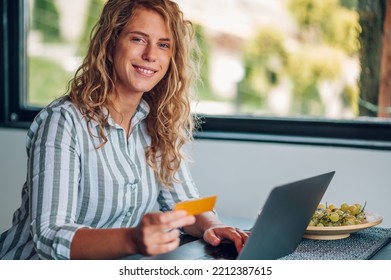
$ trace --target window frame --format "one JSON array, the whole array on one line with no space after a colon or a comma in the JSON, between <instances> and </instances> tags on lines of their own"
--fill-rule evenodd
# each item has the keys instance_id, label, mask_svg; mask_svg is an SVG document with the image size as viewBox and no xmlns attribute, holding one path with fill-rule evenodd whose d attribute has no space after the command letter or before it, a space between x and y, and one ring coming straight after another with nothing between
<instances>
[{"instance_id":1,"label":"window frame","mask_svg":"<svg viewBox=\"0 0 391 280\"><path fill-rule=\"evenodd\" d=\"M2 24L0 31L0 39L3 44L0 44L0 66L1 64L0 73L0 123L4 123L7 115L8 115L7 107L6 105L8 102L7 98L8 94L8 70L7 65L8 67L7 55L8 51L7 44L8 40L7 31L7 14L6 10L7 10L6 0L1 0L0 11L1 20Z\"/></svg>"},{"instance_id":2,"label":"window frame","mask_svg":"<svg viewBox=\"0 0 391 280\"><path fill-rule=\"evenodd\" d=\"M391 150L391 121L376 119L335 120L316 118L289 118L246 116L241 115L223 116L200 115L201 124L195 135L196 139L230 140L296 144L345 147L386 150ZM27 6L28 0L1 0L0 12L2 24L0 39L4 42L0 47L0 110L0 127L6 127L27 128L41 108L34 107L25 107L23 101L27 90L26 81L26 75L19 69L26 69L27 65L25 40L28 26Z\"/></svg>"},{"instance_id":3,"label":"window frame","mask_svg":"<svg viewBox=\"0 0 391 280\"><path fill-rule=\"evenodd\" d=\"M3 42L1 72L1 79L3 79L3 84L1 98L4 102L2 108L4 113L2 119L3 125L7 126L24 128L28 127L37 113L39 112L40 108L28 107L24 106L24 99L27 91L26 76L20 69L26 69L27 65L26 48L26 33L28 29L27 16L28 8L27 10L28 0L18 0L14 1L8 0L2 0L1 13L3 22L1 38Z\"/></svg>"}]
</instances>

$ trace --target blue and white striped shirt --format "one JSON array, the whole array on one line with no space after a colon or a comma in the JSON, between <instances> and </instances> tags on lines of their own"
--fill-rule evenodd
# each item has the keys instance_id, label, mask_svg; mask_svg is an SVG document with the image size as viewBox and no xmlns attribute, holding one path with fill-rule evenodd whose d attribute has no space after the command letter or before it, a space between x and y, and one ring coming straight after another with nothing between
<instances>
[{"instance_id":1,"label":"blue and white striped shirt","mask_svg":"<svg viewBox=\"0 0 391 280\"><path fill-rule=\"evenodd\" d=\"M175 183L172 189L165 188L158 182L153 170L146 162L145 151L151 143L151 139L147 131L145 119L149 111L149 105L142 99L131 122L131 132L126 140L126 131L110 118L106 131L108 142L101 148L97 149L100 141L97 123L93 121L88 125L77 108L65 98L60 98L49 105L38 114L27 133L28 170L26 182L22 190L22 205L14 214L12 227L0 236L0 259L69 259L71 242L76 230L82 227L102 228L132 227L137 225L144 214L151 211L158 201L161 211L170 211L176 202L199 197L199 193L192 179L187 165L183 161L176 175L181 183Z\"/></svg>"}]
</instances>

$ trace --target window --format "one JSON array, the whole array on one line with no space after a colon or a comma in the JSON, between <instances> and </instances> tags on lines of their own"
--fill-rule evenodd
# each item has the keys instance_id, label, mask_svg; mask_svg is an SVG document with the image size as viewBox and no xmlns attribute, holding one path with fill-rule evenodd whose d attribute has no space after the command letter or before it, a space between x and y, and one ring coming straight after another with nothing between
<instances>
[{"instance_id":1,"label":"window","mask_svg":"<svg viewBox=\"0 0 391 280\"><path fill-rule=\"evenodd\" d=\"M391 55L389 36L384 36L391 28L391 5L389 0L218 0L209 1L187 0L176 0L185 14L195 25L198 39L204 55L202 74L203 84L198 85L199 100L194 102L193 111L204 118L198 137L329 145L337 145L386 149L391 148L390 111L391 88L390 84L391 61L386 57ZM2 49L3 93L4 121L11 125L30 122L40 108L67 91L67 83L74 73L84 55L90 31L100 12L105 0L4 0L2 4L2 16L8 19L2 34L5 44Z\"/></svg>"}]
</instances>

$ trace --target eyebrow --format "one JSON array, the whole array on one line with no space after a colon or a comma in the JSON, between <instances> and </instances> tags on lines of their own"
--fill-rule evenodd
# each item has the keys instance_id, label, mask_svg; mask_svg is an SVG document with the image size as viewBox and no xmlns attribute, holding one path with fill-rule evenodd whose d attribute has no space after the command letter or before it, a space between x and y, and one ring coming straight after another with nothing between
<instances>
[{"instance_id":1,"label":"eyebrow","mask_svg":"<svg viewBox=\"0 0 391 280\"><path fill-rule=\"evenodd\" d=\"M148 38L151 37L147 34L143 32L139 31L129 31L125 33L130 34L137 34ZM160 38L159 41L164 41L169 42L172 40L169 38Z\"/></svg>"}]
</instances>

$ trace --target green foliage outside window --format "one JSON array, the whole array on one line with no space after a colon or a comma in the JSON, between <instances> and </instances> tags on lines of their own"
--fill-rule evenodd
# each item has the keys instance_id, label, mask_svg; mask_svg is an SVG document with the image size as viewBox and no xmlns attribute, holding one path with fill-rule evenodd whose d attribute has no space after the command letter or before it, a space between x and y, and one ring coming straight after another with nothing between
<instances>
[{"instance_id":1,"label":"green foliage outside window","mask_svg":"<svg viewBox=\"0 0 391 280\"><path fill-rule=\"evenodd\" d=\"M77 53L82 57L84 57L87 52L88 45L90 40L90 36L93 28L97 22L103 6L105 1L106 0L90 0L89 5L87 10L88 12L86 17L84 26L83 33L80 39Z\"/></svg>"},{"instance_id":2,"label":"green foliage outside window","mask_svg":"<svg viewBox=\"0 0 391 280\"><path fill-rule=\"evenodd\" d=\"M59 15L57 9L53 0L35 0L33 8L32 29L38 30L40 31L45 42L56 42L60 40L59 21Z\"/></svg>"},{"instance_id":3,"label":"green foliage outside window","mask_svg":"<svg viewBox=\"0 0 391 280\"><path fill-rule=\"evenodd\" d=\"M201 59L200 80L201 80L197 85L196 91L197 93L197 98L204 100L212 100L216 99L211 88L210 83L209 77L210 73L209 69L210 65L210 57L211 47L208 42L204 33L204 29L201 25L195 24L194 26L196 39L202 55Z\"/></svg>"},{"instance_id":4,"label":"green foliage outside window","mask_svg":"<svg viewBox=\"0 0 391 280\"><path fill-rule=\"evenodd\" d=\"M28 104L34 106L40 106L48 104L56 98L64 94L66 91L67 84L71 77L71 73L67 72L57 63L49 59L44 58L40 57L30 57L29 62L29 70L30 74L29 79L29 87Z\"/></svg>"},{"instance_id":5,"label":"green foliage outside window","mask_svg":"<svg viewBox=\"0 0 391 280\"><path fill-rule=\"evenodd\" d=\"M351 57L357 57L360 49L359 36L360 31L359 16L355 9L356 1L322 0L287 0L287 5L300 30L297 34L296 42L299 46L294 50L288 49L284 41L284 34L273 28L264 28L258 32L254 38L247 46L244 51L245 77L240 86L240 96L242 111L246 111L247 107L255 104L268 114L266 100L272 89L278 85L279 81L290 79L292 86L292 100L289 111L294 114L313 115L321 116L324 112L319 90L320 83L327 81L333 82L341 76L343 61ZM346 84L341 93L342 101L354 114L358 113L357 104L359 92L359 86Z\"/></svg>"},{"instance_id":6,"label":"green foliage outside window","mask_svg":"<svg viewBox=\"0 0 391 280\"><path fill-rule=\"evenodd\" d=\"M247 44L244 51L245 76L243 80L239 85L239 90L240 102L243 107L253 111L256 108L262 108L268 93L272 87L278 83L278 79L283 75L283 68L287 61L287 54L283 45L284 39L284 35L279 31L272 28L259 30L254 39Z\"/></svg>"}]
</instances>

